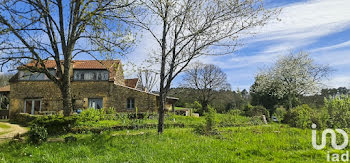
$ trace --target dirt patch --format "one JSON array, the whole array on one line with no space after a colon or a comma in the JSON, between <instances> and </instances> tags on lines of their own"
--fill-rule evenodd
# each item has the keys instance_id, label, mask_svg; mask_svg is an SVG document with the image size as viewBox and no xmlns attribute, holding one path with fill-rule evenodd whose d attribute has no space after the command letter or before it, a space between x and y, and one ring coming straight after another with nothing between
<instances>
[{"instance_id":1,"label":"dirt patch","mask_svg":"<svg viewBox=\"0 0 350 163\"><path fill-rule=\"evenodd\" d=\"M4 141L5 140L11 139L12 138L18 134L23 134L27 132L28 130L28 129L15 124L12 124L4 122L0 122L0 126L8 126L6 127L1 127L0 130L0 142Z\"/></svg>"}]
</instances>

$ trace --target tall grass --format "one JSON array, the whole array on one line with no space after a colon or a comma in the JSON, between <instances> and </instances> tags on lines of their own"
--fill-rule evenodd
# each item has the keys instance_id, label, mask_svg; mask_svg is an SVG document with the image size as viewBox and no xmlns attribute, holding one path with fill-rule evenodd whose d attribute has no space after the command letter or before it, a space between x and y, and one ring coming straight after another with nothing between
<instances>
[{"instance_id":1,"label":"tall grass","mask_svg":"<svg viewBox=\"0 0 350 163\"><path fill-rule=\"evenodd\" d=\"M326 151L318 151L312 148L311 143L311 131L299 129L291 128L285 125L266 125L262 126L220 128L221 136L201 136L193 133L191 129L187 128L181 129L167 129L163 135L158 135L156 130L120 131L101 134L79 134L74 136L78 137L78 141L69 143L48 142L38 146L29 145L24 143L19 143L5 144L0 146L0 160L3 162L106 162L243 162L300 162L304 161L311 162L321 162L326 161Z\"/></svg>"}]
</instances>

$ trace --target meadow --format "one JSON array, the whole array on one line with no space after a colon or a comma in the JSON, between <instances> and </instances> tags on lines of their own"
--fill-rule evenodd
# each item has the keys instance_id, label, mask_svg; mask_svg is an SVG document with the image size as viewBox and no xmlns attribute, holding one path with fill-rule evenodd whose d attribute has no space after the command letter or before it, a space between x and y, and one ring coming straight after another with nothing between
<instances>
[{"instance_id":1,"label":"meadow","mask_svg":"<svg viewBox=\"0 0 350 163\"><path fill-rule=\"evenodd\" d=\"M110 131L99 134L87 133L89 134L67 134L56 137L61 138L69 136L75 136L78 141L70 142L45 142L39 145L35 145L23 142L11 142L0 145L0 161L3 162L105 162L325 162L327 154L326 150L314 150L311 144L311 130L292 128L287 125L275 124L243 127L219 127L220 135L206 136L195 134L192 128L174 128L166 129L164 135L158 135L155 129L135 130Z\"/></svg>"}]
</instances>

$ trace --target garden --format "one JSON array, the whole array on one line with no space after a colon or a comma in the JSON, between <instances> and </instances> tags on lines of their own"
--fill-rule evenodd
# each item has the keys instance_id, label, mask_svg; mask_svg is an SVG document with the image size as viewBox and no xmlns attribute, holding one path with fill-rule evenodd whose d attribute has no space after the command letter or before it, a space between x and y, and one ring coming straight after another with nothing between
<instances>
[{"instance_id":1,"label":"garden","mask_svg":"<svg viewBox=\"0 0 350 163\"><path fill-rule=\"evenodd\" d=\"M350 106L350 97L344 96L338 98L326 99L323 107L319 109L304 105L287 110L281 107L272 114L280 119L277 123L268 118L268 125L263 122L262 115L270 114L264 107L247 105L241 110L237 109L224 113L216 113L215 109L209 106L208 111L201 117L181 116L168 113L165 119L165 134L158 134L156 129L157 123L157 115L149 113L136 114L132 113L117 113L111 108L97 110L93 109L84 110L81 114L65 117L60 115L35 117L23 114L16 120L23 125L27 125L31 128L28 133L19 138L15 138L4 143L0 144L0 161L5 162L63 162L69 160L73 162L182 162L235 162L242 161L249 162L253 161L272 162L298 162L302 161L311 162L322 162L327 160L327 152L343 153L347 150L333 150L329 142L324 150L317 150L312 147L311 136L311 124L315 123L319 129L328 127L332 128L349 124L350 120L346 117ZM30 123L24 124L20 119L31 119ZM319 137L321 132L317 132ZM343 141L339 138L338 142Z\"/></svg>"}]
</instances>

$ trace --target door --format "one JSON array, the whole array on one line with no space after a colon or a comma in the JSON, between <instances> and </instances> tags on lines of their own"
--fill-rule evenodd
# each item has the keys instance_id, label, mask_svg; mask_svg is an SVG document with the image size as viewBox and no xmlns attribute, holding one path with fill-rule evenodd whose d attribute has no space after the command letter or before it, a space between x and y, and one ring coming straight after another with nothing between
<instances>
[{"instance_id":1,"label":"door","mask_svg":"<svg viewBox=\"0 0 350 163\"><path fill-rule=\"evenodd\" d=\"M89 98L88 100L89 108L99 109L103 108L103 99L101 98Z\"/></svg>"},{"instance_id":2,"label":"door","mask_svg":"<svg viewBox=\"0 0 350 163\"><path fill-rule=\"evenodd\" d=\"M32 114L35 115L33 114L38 114L41 110L41 99L26 99L25 102L24 109L24 113Z\"/></svg>"}]
</instances>

